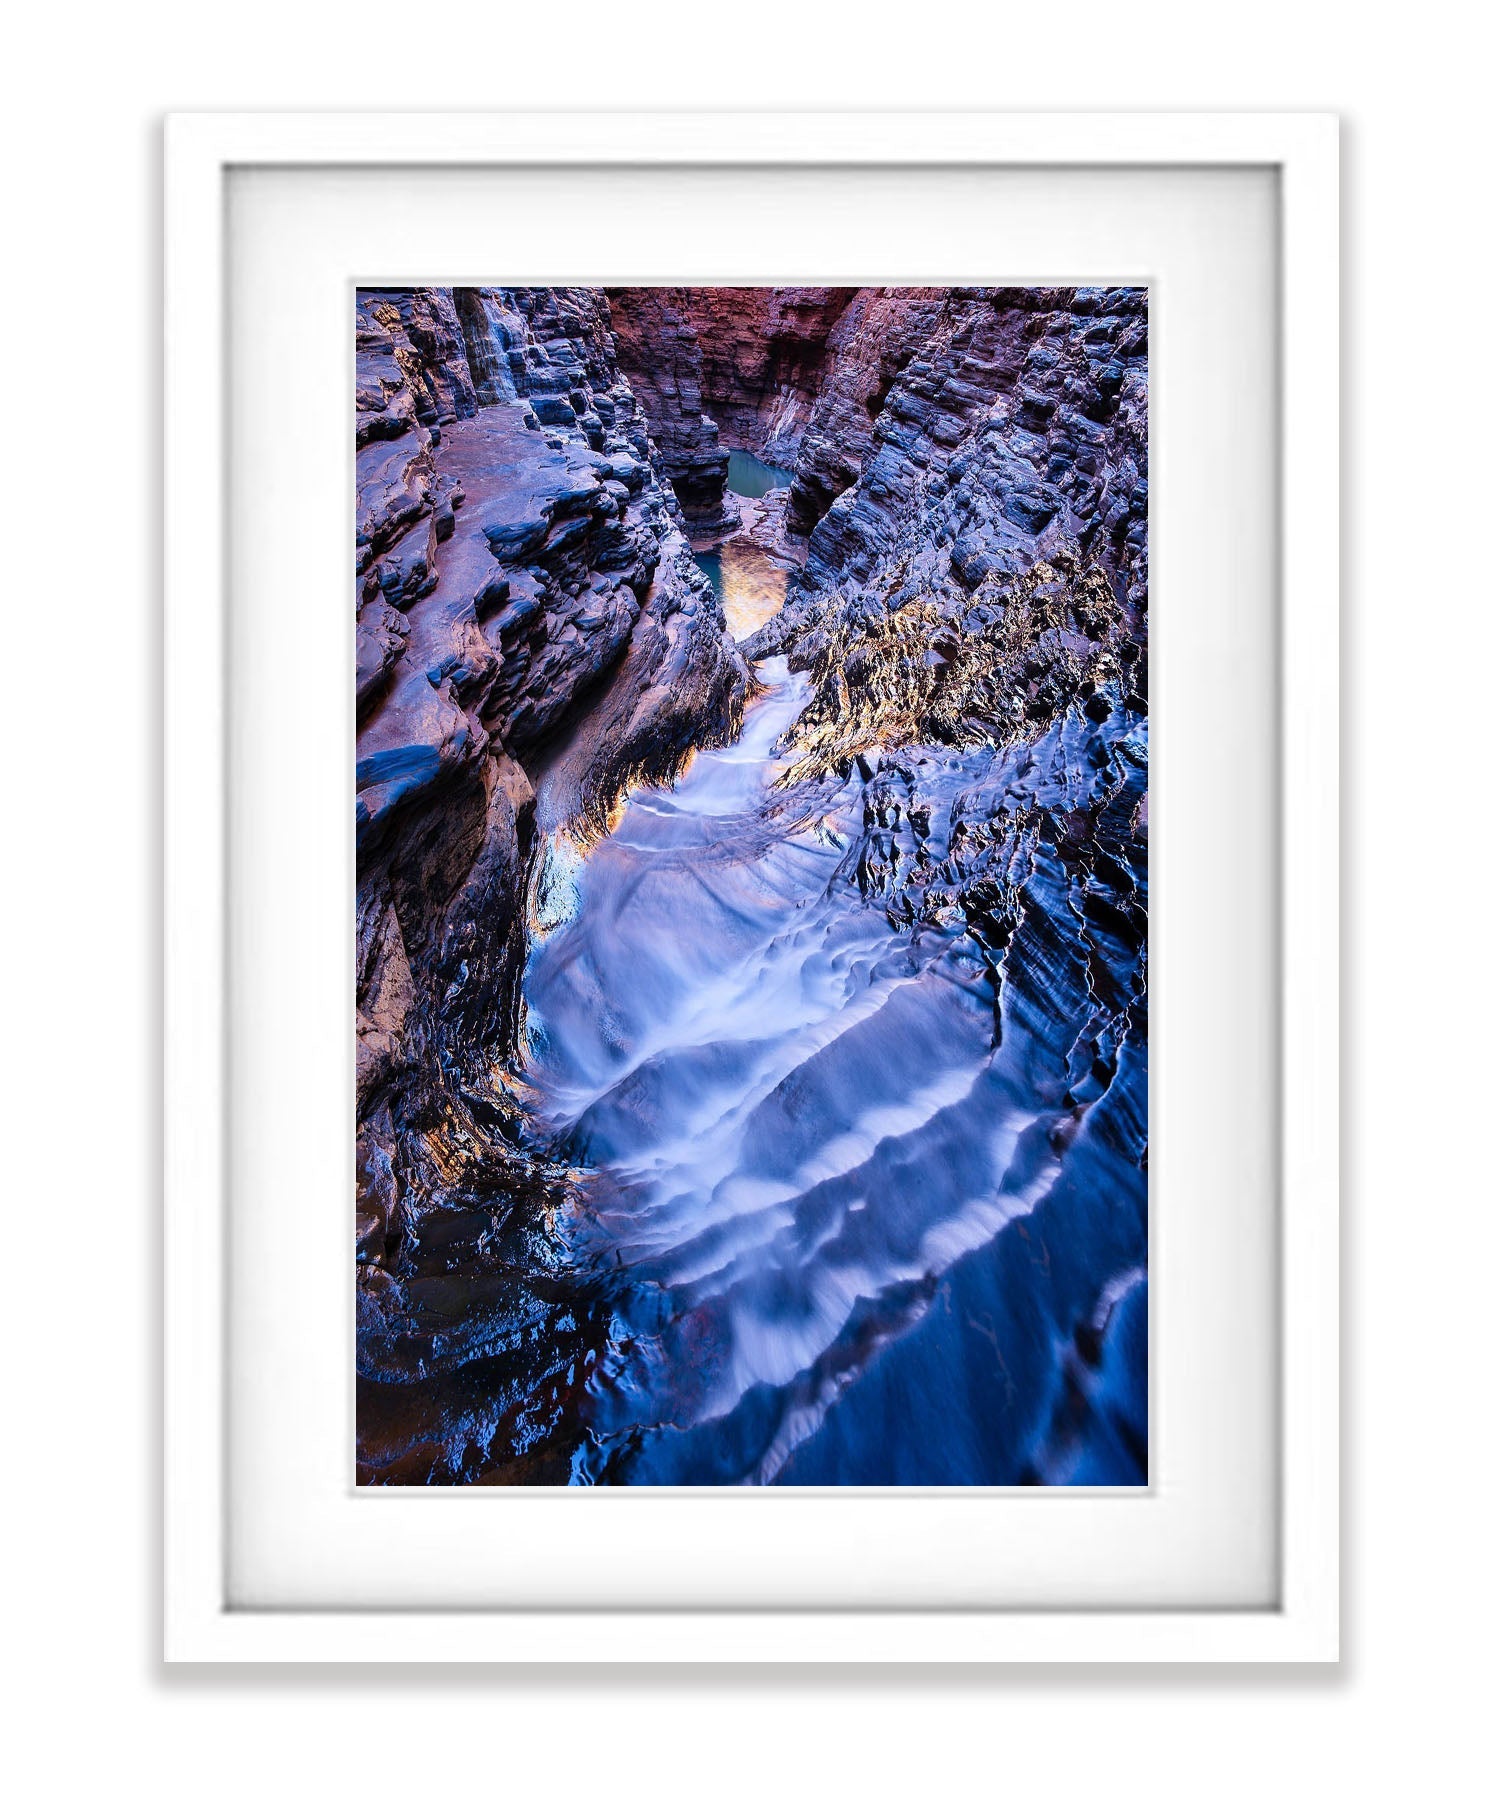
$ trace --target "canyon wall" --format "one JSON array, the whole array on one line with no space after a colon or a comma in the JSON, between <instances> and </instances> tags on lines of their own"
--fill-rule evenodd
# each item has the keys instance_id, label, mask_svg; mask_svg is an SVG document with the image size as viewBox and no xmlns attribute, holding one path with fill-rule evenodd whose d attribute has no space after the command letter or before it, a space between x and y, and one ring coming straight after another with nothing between
<instances>
[{"instance_id":1,"label":"canyon wall","mask_svg":"<svg viewBox=\"0 0 1500 1800\"><path fill-rule=\"evenodd\" d=\"M884 538L894 496L915 503L922 480L983 424L990 445L1006 430L1017 435L1007 471L993 471L988 486L992 500L1007 476L1035 498L1010 498L1013 562L1023 561L1029 536L1022 513L1060 515L1066 502L1076 517L1061 528L1082 542L1095 503L1087 488L1112 458L1121 384L1131 368L1144 369L1144 321L1133 334L1104 313L1085 316L1074 309L1124 304L1118 297L1039 289L609 289L615 345L690 523L714 534L733 527L735 511L721 502L727 449L742 449L793 472L785 529L793 539L808 537L869 470L860 495L850 498L812 548L811 576L860 575L869 567L872 541ZM1024 392L1012 412L993 409L1020 384ZM867 515L847 524L856 503ZM1068 331L1060 320L1085 321Z\"/></svg>"},{"instance_id":2,"label":"canyon wall","mask_svg":"<svg viewBox=\"0 0 1500 1800\"><path fill-rule=\"evenodd\" d=\"M836 366L798 451L795 492L828 492L817 471L838 465L838 493L817 513L797 594L752 650L758 655L804 638L841 609L876 623L920 599L968 635L1005 608L1012 584L1049 559L1086 564L1105 578L1116 603L1133 621L1119 646L1128 659L1143 650L1147 565L1147 331L1145 290L952 290L937 302L908 300L885 341L897 347L877 414L867 430L844 391L873 391L857 332L843 355L854 363L852 381Z\"/></svg>"},{"instance_id":3,"label":"canyon wall","mask_svg":"<svg viewBox=\"0 0 1500 1800\"><path fill-rule=\"evenodd\" d=\"M803 493L795 500L791 530L806 535L836 493L854 479L886 386L904 354L892 333L913 306L940 303L942 290L858 290L834 288L607 289L618 361L639 400L695 541L707 542L736 529L740 514L724 493L728 449L744 450L778 466L792 467L815 418L818 422Z\"/></svg>"},{"instance_id":4,"label":"canyon wall","mask_svg":"<svg viewBox=\"0 0 1500 1800\"><path fill-rule=\"evenodd\" d=\"M828 403L802 437L797 473L859 466L815 524L783 610L746 645L752 658L780 652L812 677L813 695L790 734L793 786L847 773L864 781L864 828L845 859L846 878L902 932L960 931L988 963L994 989L996 1062L1023 1072L1016 1085L1060 1173L1031 1215L949 1269L920 1322L889 1347L779 1477L792 1483L889 1479L890 1461L870 1451L869 1419L899 1408L937 1374L980 1395L992 1437L966 1449L977 1481L1146 1480L1147 920L1147 318L1145 290L962 290L910 303L891 341L903 358L869 432L843 396L865 378L824 377ZM932 744L992 750L989 772L950 800Z\"/></svg>"},{"instance_id":5,"label":"canyon wall","mask_svg":"<svg viewBox=\"0 0 1500 1800\"><path fill-rule=\"evenodd\" d=\"M546 1292L534 1251L546 1209L568 1178L529 1153L512 1061L534 842L540 830L597 827L628 778L668 776L695 747L733 733L750 681L710 587L690 559L682 514L637 402L616 363L607 302L597 290L420 289L360 292L356 313L357 1017L357 1221L361 1466L385 1479L427 1479L436 1458L464 1459L545 1384L552 1360L535 1341L555 1325L561 1359L573 1350L580 1322Z\"/></svg>"},{"instance_id":6,"label":"canyon wall","mask_svg":"<svg viewBox=\"0 0 1500 1800\"><path fill-rule=\"evenodd\" d=\"M737 509L724 503L728 456L718 425L705 411L703 359L699 335L689 314L690 300L686 290L655 288L607 289L617 360L648 420L651 434L695 542L717 538L739 525Z\"/></svg>"},{"instance_id":7,"label":"canyon wall","mask_svg":"<svg viewBox=\"0 0 1500 1800\"><path fill-rule=\"evenodd\" d=\"M723 288L685 289L686 311L700 345L703 390L725 446L750 452L777 466L790 466L822 381L830 336L858 290L843 288Z\"/></svg>"}]
</instances>

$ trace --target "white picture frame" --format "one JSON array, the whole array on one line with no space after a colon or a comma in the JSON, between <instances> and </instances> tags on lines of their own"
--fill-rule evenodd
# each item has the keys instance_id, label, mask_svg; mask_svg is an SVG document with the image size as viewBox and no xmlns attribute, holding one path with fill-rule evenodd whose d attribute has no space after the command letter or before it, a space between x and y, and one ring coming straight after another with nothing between
<instances>
[{"instance_id":1,"label":"white picture frame","mask_svg":"<svg viewBox=\"0 0 1500 1800\"><path fill-rule=\"evenodd\" d=\"M869 1661L1308 1662L1337 1660L1339 1615L1338 832L1338 123L1328 115L681 114L196 114L168 120L166 169L166 662L165 1655L172 1661ZM591 167L1256 168L1273 170L1279 191L1280 715L1279 1120L1279 1305L1264 1327L1279 1334L1278 1594L1274 1606L705 1609L236 1606L228 1579L230 1385L226 1360L232 1091L227 970L229 764L227 752L229 505L225 199L234 170L391 167Z\"/></svg>"}]
</instances>

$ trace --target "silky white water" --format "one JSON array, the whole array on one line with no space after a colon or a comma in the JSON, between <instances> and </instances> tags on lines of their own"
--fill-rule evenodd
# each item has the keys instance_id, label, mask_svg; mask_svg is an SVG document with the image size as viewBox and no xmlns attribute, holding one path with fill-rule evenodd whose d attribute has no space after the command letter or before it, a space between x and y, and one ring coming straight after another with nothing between
<instances>
[{"instance_id":1,"label":"silky white water","mask_svg":"<svg viewBox=\"0 0 1500 1800\"><path fill-rule=\"evenodd\" d=\"M845 1339L862 1308L870 1346L911 1317L912 1291L1034 1202L1051 1173L1011 1164L1023 1127L1031 1122L992 1070L993 988L966 940L937 932L901 936L849 878L849 852L861 829L863 787L858 775L785 798L774 785L785 764L775 748L807 698L806 681L772 658L758 670L766 689L733 746L700 754L673 788L633 794L613 832L581 858L566 851L568 899L538 931L525 982L534 1106L573 1158L609 1177L568 1223L575 1254L621 1276L620 1320L609 1357L590 1383L598 1456L650 1454L647 1434L711 1426L759 1390L784 1395L804 1437L849 1377ZM790 1446L778 1427L738 1478L768 1479ZM975 754L944 753L954 784L971 774Z\"/></svg>"}]
</instances>

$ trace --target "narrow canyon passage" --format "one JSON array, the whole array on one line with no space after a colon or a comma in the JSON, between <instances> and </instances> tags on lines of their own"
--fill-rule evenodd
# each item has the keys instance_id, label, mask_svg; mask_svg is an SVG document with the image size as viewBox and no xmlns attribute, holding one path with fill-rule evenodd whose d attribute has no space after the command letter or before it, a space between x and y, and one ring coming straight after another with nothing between
<instances>
[{"instance_id":1,"label":"narrow canyon passage","mask_svg":"<svg viewBox=\"0 0 1500 1800\"><path fill-rule=\"evenodd\" d=\"M355 325L355 1477L373 1484L1138 1485L1147 1479L1147 315L1143 289L595 289L474 287L359 290Z\"/></svg>"}]
</instances>

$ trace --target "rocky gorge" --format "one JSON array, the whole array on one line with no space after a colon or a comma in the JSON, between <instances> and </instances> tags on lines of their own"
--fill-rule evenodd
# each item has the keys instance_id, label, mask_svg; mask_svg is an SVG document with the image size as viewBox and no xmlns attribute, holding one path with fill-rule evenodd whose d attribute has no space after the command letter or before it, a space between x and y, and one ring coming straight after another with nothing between
<instances>
[{"instance_id":1,"label":"rocky gorge","mask_svg":"<svg viewBox=\"0 0 1500 1800\"><path fill-rule=\"evenodd\" d=\"M1141 289L430 289L360 290L356 310L356 1463L361 1482L1139 1483L1146 1478L1147 314Z\"/></svg>"}]
</instances>

